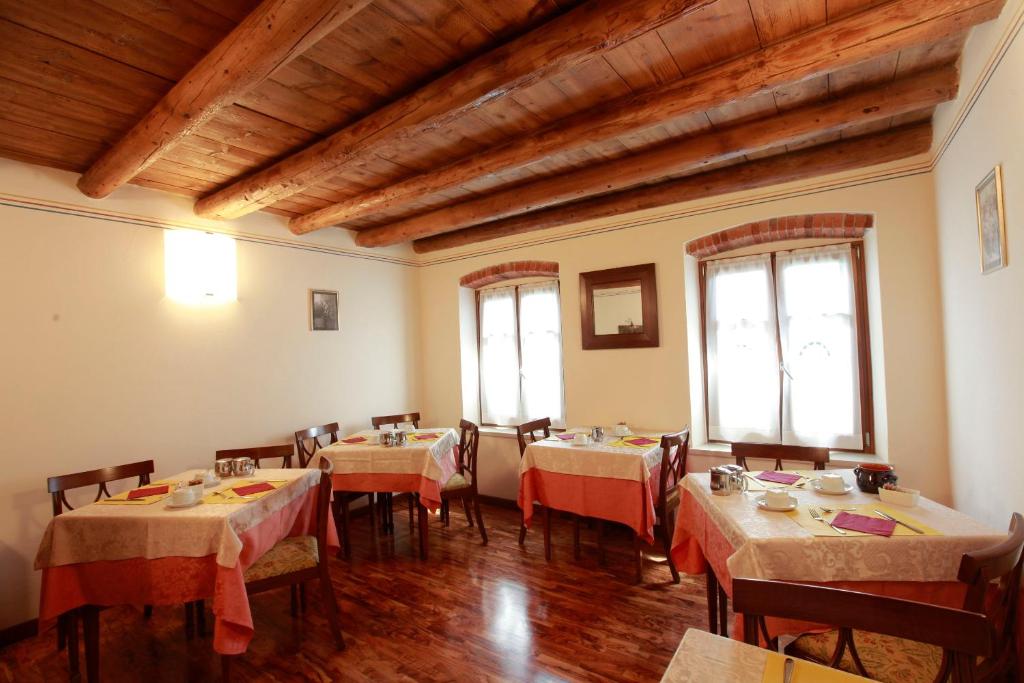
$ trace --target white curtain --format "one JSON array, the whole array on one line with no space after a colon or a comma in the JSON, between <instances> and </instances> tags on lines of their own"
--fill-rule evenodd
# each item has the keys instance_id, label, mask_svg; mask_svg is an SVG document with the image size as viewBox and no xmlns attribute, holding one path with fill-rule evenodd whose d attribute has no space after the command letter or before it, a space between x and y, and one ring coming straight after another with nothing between
<instances>
[{"instance_id":1,"label":"white curtain","mask_svg":"<svg viewBox=\"0 0 1024 683\"><path fill-rule=\"evenodd\" d=\"M518 341L518 332L516 322L516 291L514 286L480 291L480 369L481 419L486 424L508 425L518 422L521 404Z\"/></svg>"},{"instance_id":2,"label":"white curtain","mask_svg":"<svg viewBox=\"0 0 1024 683\"><path fill-rule=\"evenodd\" d=\"M554 426L564 427L563 373L562 365L559 288L557 280L519 286L519 327L522 369L522 421L545 417L550 417Z\"/></svg>"},{"instance_id":3,"label":"white curtain","mask_svg":"<svg viewBox=\"0 0 1024 683\"><path fill-rule=\"evenodd\" d=\"M779 328L784 368L782 443L852 449L863 449L852 255L851 245L844 244L777 253L776 264Z\"/></svg>"},{"instance_id":4,"label":"white curtain","mask_svg":"<svg viewBox=\"0 0 1024 683\"><path fill-rule=\"evenodd\" d=\"M779 410L779 364L776 334L776 315L770 255L758 255L733 259L711 261L706 264L706 319L709 438L728 441L780 442Z\"/></svg>"}]
</instances>

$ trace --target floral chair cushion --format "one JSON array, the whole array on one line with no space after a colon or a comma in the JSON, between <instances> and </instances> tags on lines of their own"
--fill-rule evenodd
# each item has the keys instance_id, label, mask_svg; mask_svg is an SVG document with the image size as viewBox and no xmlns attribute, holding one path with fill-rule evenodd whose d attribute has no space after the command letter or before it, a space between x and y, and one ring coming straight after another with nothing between
<instances>
[{"instance_id":1,"label":"floral chair cushion","mask_svg":"<svg viewBox=\"0 0 1024 683\"><path fill-rule=\"evenodd\" d=\"M316 538L312 536L297 536L283 539L261 557L244 572L245 583L249 583L268 578L278 576L305 569L316 567L318 563L318 552Z\"/></svg>"},{"instance_id":2,"label":"floral chair cushion","mask_svg":"<svg viewBox=\"0 0 1024 683\"><path fill-rule=\"evenodd\" d=\"M939 647L901 638L863 631L854 631L853 637L860 659L870 677L882 683L931 683L935 678L942 663L942 651ZM803 658L828 664L836 647L838 632L833 630L825 633L802 635L787 648L787 652ZM839 665L840 669L855 674L859 673L847 648Z\"/></svg>"},{"instance_id":3,"label":"floral chair cushion","mask_svg":"<svg viewBox=\"0 0 1024 683\"><path fill-rule=\"evenodd\" d=\"M456 473L447 481L443 488L445 491L469 487L470 483L462 474Z\"/></svg>"}]
</instances>

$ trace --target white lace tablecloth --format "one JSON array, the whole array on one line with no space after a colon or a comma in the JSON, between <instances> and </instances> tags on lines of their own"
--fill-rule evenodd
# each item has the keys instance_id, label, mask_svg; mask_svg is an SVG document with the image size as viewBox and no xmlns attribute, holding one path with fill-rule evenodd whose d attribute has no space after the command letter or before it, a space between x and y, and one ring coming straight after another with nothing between
<instances>
[{"instance_id":1,"label":"white lace tablecloth","mask_svg":"<svg viewBox=\"0 0 1024 683\"><path fill-rule=\"evenodd\" d=\"M708 473L693 473L686 476L681 484L735 550L726 562L731 577L823 582L844 581L904 581L927 582L955 581L962 554L1006 540L1005 534L995 531L966 515L922 496L917 507L900 508L908 515L941 532L941 536L893 536L829 537L815 536L786 515L760 510L754 500L761 492L716 496L710 492ZM800 503L837 508L852 504L880 502L877 495L864 493L855 488L849 495L833 496L802 490L790 491ZM853 470L829 470L843 475L847 483L854 484ZM682 506L679 515L687 514Z\"/></svg>"},{"instance_id":2,"label":"white lace tablecloth","mask_svg":"<svg viewBox=\"0 0 1024 683\"><path fill-rule=\"evenodd\" d=\"M346 444L340 441L318 450L317 457L328 458L333 463L335 475L365 474L415 474L444 484L456 468L453 449L459 444L456 430L449 428L421 428L414 430L403 430L407 433L441 433L441 437L433 441L407 441L403 447L386 447L374 443ZM363 430L351 436L367 436L379 434L374 430ZM316 467L316 458L307 466Z\"/></svg>"},{"instance_id":3,"label":"white lace tablecloth","mask_svg":"<svg viewBox=\"0 0 1024 683\"><path fill-rule=\"evenodd\" d=\"M662 458L660 443L661 435L635 434L628 438L644 436L656 440L648 447L612 446L619 438L606 433L604 441L591 443L584 446L561 440L554 436L528 445L520 463L520 476L529 470L535 468L554 473L620 479L642 482L648 481L652 469L660 465Z\"/></svg>"},{"instance_id":4,"label":"white lace tablecloth","mask_svg":"<svg viewBox=\"0 0 1024 683\"><path fill-rule=\"evenodd\" d=\"M257 469L246 481L285 480L290 482L275 491L245 504L199 504L191 508L168 509L169 498L147 505L119 505L91 504L62 514L52 519L45 532L34 565L38 569L76 563L144 558L217 556L217 564L230 568L235 566L243 545L238 536L303 495L319 483L320 471L315 469L265 469ZM194 469L159 481L186 481L196 474ZM207 493L232 486L232 479L225 479L221 485L207 489Z\"/></svg>"}]
</instances>

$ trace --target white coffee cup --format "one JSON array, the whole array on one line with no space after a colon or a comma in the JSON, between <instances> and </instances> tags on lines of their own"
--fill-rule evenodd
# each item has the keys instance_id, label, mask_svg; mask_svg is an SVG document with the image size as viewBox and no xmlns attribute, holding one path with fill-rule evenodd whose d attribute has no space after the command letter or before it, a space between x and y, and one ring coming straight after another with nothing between
<instances>
[{"instance_id":1,"label":"white coffee cup","mask_svg":"<svg viewBox=\"0 0 1024 683\"><path fill-rule=\"evenodd\" d=\"M629 436L631 432L628 426L624 423L620 423L614 426L614 434L617 436Z\"/></svg>"},{"instance_id":2,"label":"white coffee cup","mask_svg":"<svg viewBox=\"0 0 1024 683\"><path fill-rule=\"evenodd\" d=\"M181 506L188 505L194 502L195 496L192 487L184 486L174 490L171 495L172 503L177 506Z\"/></svg>"},{"instance_id":3,"label":"white coffee cup","mask_svg":"<svg viewBox=\"0 0 1024 683\"><path fill-rule=\"evenodd\" d=\"M216 485L220 480L216 472L212 469L208 469L203 474L203 480L205 485L208 486Z\"/></svg>"},{"instance_id":4,"label":"white coffee cup","mask_svg":"<svg viewBox=\"0 0 1024 683\"><path fill-rule=\"evenodd\" d=\"M820 486L822 490L836 493L845 491L845 481L841 475L832 473L822 474L819 479Z\"/></svg>"},{"instance_id":5,"label":"white coffee cup","mask_svg":"<svg viewBox=\"0 0 1024 683\"><path fill-rule=\"evenodd\" d=\"M366 444L379 444L380 440L380 431L374 431L364 435L366 439Z\"/></svg>"},{"instance_id":6,"label":"white coffee cup","mask_svg":"<svg viewBox=\"0 0 1024 683\"><path fill-rule=\"evenodd\" d=\"M786 489L780 488L771 488L766 490L764 497L766 504L771 507L780 508L787 507L792 504L793 498Z\"/></svg>"},{"instance_id":7,"label":"white coffee cup","mask_svg":"<svg viewBox=\"0 0 1024 683\"><path fill-rule=\"evenodd\" d=\"M573 440L575 444L580 445L586 445L590 443L590 435L582 432L576 432Z\"/></svg>"}]
</instances>

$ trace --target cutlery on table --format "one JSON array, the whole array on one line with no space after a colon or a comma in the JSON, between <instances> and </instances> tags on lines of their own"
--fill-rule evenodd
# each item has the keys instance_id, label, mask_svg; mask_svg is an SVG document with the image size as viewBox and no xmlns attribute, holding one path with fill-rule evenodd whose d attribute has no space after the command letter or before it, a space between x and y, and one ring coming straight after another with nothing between
<instances>
[{"instance_id":1,"label":"cutlery on table","mask_svg":"<svg viewBox=\"0 0 1024 683\"><path fill-rule=\"evenodd\" d=\"M791 683L792 681L795 665L795 660L791 657L786 657L784 665L783 679L783 683Z\"/></svg>"},{"instance_id":2,"label":"cutlery on table","mask_svg":"<svg viewBox=\"0 0 1024 683\"><path fill-rule=\"evenodd\" d=\"M920 529L895 518L883 512L876 509L874 512L881 517L888 520L905 527L918 534L922 534L926 533Z\"/></svg>"},{"instance_id":3,"label":"cutlery on table","mask_svg":"<svg viewBox=\"0 0 1024 683\"><path fill-rule=\"evenodd\" d=\"M214 491L213 494L221 496L229 500L236 499L234 498L249 500L255 497L252 495L240 495L236 494L234 497L228 496L225 492L221 491Z\"/></svg>"},{"instance_id":4,"label":"cutlery on table","mask_svg":"<svg viewBox=\"0 0 1024 683\"><path fill-rule=\"evenodd\" d=\"M846 532L836 527L830 522L822 517L821 513L813 507L809 507L808 510L812 518L825 524L841 535L846 535Z\"/></svg>"},{"instance_id":5,"label":"cutlery on table","mask_svg":"<svg viewBox=\"0 0 1024 683\"><path fill-rule=\"evenodd\" d=\"M827 514L830 514L841 511L853 512L857 511L857 508L853 507L834 508L820 507L821 511Z\"/></svg>"}]
</instances>

